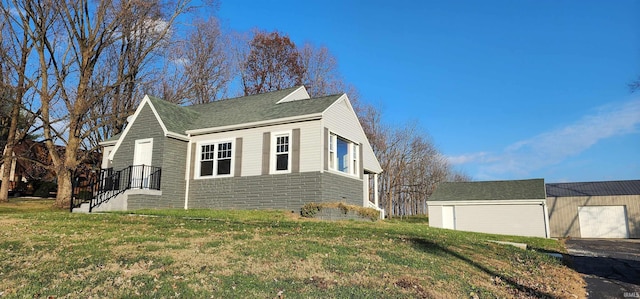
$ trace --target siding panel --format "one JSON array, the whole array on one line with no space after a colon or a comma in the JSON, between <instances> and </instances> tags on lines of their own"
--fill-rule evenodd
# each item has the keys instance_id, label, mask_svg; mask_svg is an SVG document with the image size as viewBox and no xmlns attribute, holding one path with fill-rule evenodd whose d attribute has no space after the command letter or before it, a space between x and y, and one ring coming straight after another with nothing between
<instances>
[{"instance_id":1,"label":"siding panel","mask_svg":"<svg viewBox=\"0 0 640 299\"><path fill-rule=\"evenodd\" d=\"M114 156L112 167L116 170L121 170L133 164L133 159L135 144L135 140L149 138L153 138L152 166L161 166L163 161L164 141L165 137L160 125L150 107L145 104L135 121L130 125L131 127L128 131Z\"/></svg>"},{"instance_id":2,"label":"siding panel","mask_svg":"<svg viewBox=\"0 0 640 299\"><path fill-rule=\"evenodd\" d=\"M358 120L353 111L350 109L345 101L340 101L329 108L324 114L324 126L326 127L332 132L357 144L363 143L363 148L364 168L370 170L376 170L380 167L374 154Z\"/></svg>"},{"instance_id":3,"label":"siding panel","mask_svg":"<svg viewBox=\"0 0 640 299\"><path fill-rule=\"evenodd\" d=\"M455 207L455 229L458 230L510 235L532 236L537 237L545 237L545 227L544 212L541 205L459 205Z\"/></svg>"},{"instance_id":4,"label":"siding panel","mask_svg":"<svg viewBox=\"0 0 640 299\"><path fill-rule=\"evenodd\" d=\"M362 206L362 193L363 186L361 181L347 178L335 174L316 172L255 176L247 177L192 180L190 186L189 208L242 209L283 209L298 212L304 204L312 202L344 202L355 205Z\"/></svg>"},{"instance_id":5,"label":"siding panel","mask_svg":"<svg viewBox=\"0 0 640 299\"><path fill-rule=\"evenodd\" d=\"M264 135L266 133L298 129L300 130L299 136L300 146L299 168L300 172L315 172L321 170L321 159L322 141L320 131L320 120L316 121L309 121L290 124L240 130L202 135L193 137L193 142L227 139L242 138L243 142L242 149L242 168L241 172L242 176L255 176L263 174L263 157ZM193 163L198 162L194 160Z\"/></svg>"}]
</instances>

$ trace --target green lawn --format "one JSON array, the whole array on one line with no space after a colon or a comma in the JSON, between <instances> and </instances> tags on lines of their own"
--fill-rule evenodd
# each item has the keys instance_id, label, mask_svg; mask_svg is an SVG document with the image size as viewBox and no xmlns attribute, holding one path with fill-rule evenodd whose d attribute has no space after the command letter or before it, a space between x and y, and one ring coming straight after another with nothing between
<instances>
[{"instance_id":1,"label":"green lawn","mask_svg":"<svg viewBox=\"0 0 640 299\"><path fill-rule=\"evenodd\" d=\"M498 236L429 228L425 217L373 222L329 222L301 219L289 213L278 211L220 211L202 210L140 211L140 215L118 214L74 214L49 208L53 201L14 201L0 205L0 298L50 297L65 298L110 297L274 298L280 295L289 298L450 298L539 297L584 298L583 282L578 274L543 253L487 242L493 240L524 242L540 250L563 252L563 247L555 240Z\"/></svg>"}]
</instances>

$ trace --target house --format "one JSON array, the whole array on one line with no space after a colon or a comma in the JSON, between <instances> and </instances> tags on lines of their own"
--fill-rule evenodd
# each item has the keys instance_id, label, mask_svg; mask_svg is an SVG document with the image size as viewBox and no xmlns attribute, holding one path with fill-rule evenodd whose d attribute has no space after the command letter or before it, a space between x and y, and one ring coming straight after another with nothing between
<instances>
[{"instance_id":1,"label":"house","mask_svg":"<svg viewBox=\"0 0 640 299\"><path fill-rule=\"evenodd\" d=\"M610 238L640 238L640 180L628 180L624 181L579 182L569 183L551 183L546 185L547 202L549 207L550 224L552 237Z\"/></svg>"},{"instance_id":2,"label":"house","mask_svg":"<svg viewBox=\"0 0 640 299\"><path fill-rule=\"evenodd\" d=\"M470 182L447 182L439 185L427 202L430 226L457 230L499 234L528 236L548 238L550 235L544 179L531 179L529 180L494 181Z\"/></svg>"},{"instance_id":3,"label":"house","mask_svg":"<svg viewBox=\"0 0 640 299\"><path fill-rule=\"evenodd\" d=\"M378 209L378 198L376 185L378 174L383 171L377 160L346 94L311 98L303 85L274 92L235 98L191 106L180 106L146 95L121 134L103 143L103 158L99 192L90 207L85 206L76 210L127 210L149 208L280 209L297 211L308 202L340 202Z\"/></svg>"}]
</instances>

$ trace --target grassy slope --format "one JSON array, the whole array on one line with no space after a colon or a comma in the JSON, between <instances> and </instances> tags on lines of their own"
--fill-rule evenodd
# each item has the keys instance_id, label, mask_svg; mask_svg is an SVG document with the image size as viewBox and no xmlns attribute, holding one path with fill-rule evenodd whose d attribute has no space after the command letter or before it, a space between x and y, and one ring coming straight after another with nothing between
<instances>
[{"instance_id":1,"label":"grassy slope","mask_svg":"<svg viewBox=\"0 0 640 299\"><path fill-rule=\"evenodd\" d=\"M49 209L50 201L28 201L0 205L0 296L4 298L44 296L67 297L240 297L275 298L279 293L289 298L308 297L434 298L491 297L584 297L583 282L578 274L543 254L492 243L486 240L518 241L549 251L564 251L559 242L552 240L485 235L429 228L421 218L406 221L352 222L326 222L298 219L282 212L228 211L151 211L159 217L134 216L119 214L74 214Z\"/></svg>"}]
</instances>

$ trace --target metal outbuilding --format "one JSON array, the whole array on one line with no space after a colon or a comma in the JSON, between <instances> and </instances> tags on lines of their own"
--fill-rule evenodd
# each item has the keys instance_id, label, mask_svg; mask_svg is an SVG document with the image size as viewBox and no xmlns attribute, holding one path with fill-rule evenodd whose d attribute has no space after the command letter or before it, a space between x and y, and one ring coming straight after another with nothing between
<instances>
[{"instance_id":1,"label":"metal outbuilding","mask_svg":"<svg viewBox=\"0 0 640 299\"><path fill-rule=\"evenodd\" d=\"M551 237L609 238L640 238L640 180L585 182L567 183L554 183L546 184L546 192L550 223Z\"/></svg>"}]
</instances>

